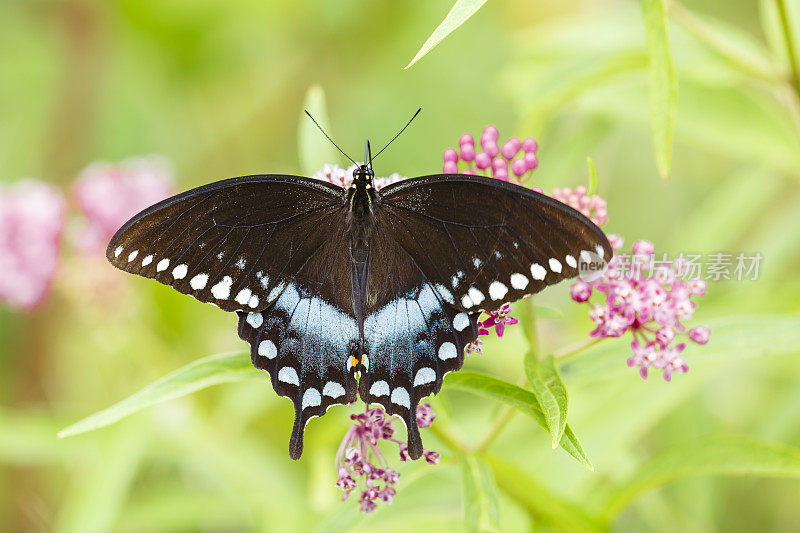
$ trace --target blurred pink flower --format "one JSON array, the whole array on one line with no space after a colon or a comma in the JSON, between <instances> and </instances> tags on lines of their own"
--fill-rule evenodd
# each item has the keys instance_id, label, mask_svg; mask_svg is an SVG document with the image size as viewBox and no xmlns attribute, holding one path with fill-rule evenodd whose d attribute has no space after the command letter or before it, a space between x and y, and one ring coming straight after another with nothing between
<instances>
[{"instance_id":1,"label":"blurred pink flower","mask_svg":"<svg viewBox=\"0 0 800 533\"><path fill-rule=\"evenodd\" d=\"M326 181L343 188L349 187L353 179L353 172L358 166L352 165L345 169L335 164L325 164L322 168L315 173L312 178ZM387 177L382 177L376 176L373 180L376 189L380 189L392 183L403 180L408 178L397 173L393 173Z\"/></svg>"},{"instance_id":2,"label":"blurred pink flower","mask_svg":"<svg viewBox=\"0 0 800 533\"><path fill-rule=\"evenodd\" d=\"M44 298L47 293L58 262L59 242L65 219L65 204L62 194L56 189L42 182L31 180L26 180L9 187L0 187L0 274L0 299L13 306L25 309L32 309Z\"/></svg>"},{"instance_id":3,"label":"blurred pink flower","mask_svg":"<svg viewBox=\"0 0 800 533\"><path fill-rule=\"evenodd\" d=\"M699 344L707 344L711 331L705 326L695 327L687 333L682 321L691 319L697 304L692 297L705 295L705 283L699 279L685 280L681 279L688 271L680 260L655 262L654 257L655 249L652 242L641 240L632 245L632 254L619 253L624 240L615 235L608 235L615 252L604 275L592 280L578 280L571 286L571 297L578 303L588 302L593 293L602 295L602 302L593 304L589 314L597 326L590 334L596 337L620 337L629 331L633 338L631 345L633 353L627 362L630 367L638 367L641 377L646 378L650 367L662 370L664 379L670 382L673 373L688 373L688 364L681 355L686 346L685 342L675 344L677 337L681 336Z\"/></svg>"},{"instance_id":4,"label":"blurred pink flower","mask_svg":"<svg viewBox=\"0 0 800 533\"><path fill-rule=\"evenodd\" d=\"M581 185L577 187L573 190L569 188L553 189L551 196L555 199L566 204L578 211L591 220L596 225L601 226L608 222L607 206L606 201L597 195L588 196L586 187Z\"/></svg>"},{"instance_id":5,"label":"blurred pink flower","mask_svg":"<svg viewBox=\"0 0 800 533\"><path fill-rule=\"evenodd\" d=\"M153 204L170 196L174 190L174 182L170 165L167 159L155 156L126 159L117 165L103 162L94 163L85 168L80 174L74 188L74 195L79 208L86 218L77 238L78 246L87 251L103 251L108 241L121 226L134 215Z\"/></svg>"}]
</instances>

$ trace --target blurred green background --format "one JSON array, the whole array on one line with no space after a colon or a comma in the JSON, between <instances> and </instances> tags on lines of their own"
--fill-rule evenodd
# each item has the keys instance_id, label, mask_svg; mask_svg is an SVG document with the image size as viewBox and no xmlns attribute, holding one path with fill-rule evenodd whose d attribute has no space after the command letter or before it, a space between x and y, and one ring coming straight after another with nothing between
<instances>
[{"instance_id":1,"label":"blurred green background","mask_svg":"<svg viewBox=\"0 0 800 533\"><path fill-rule=\"evenodd\" d=\"M651 137L645 33L640 5L633 1L565 2L493 0L408 71L403 68L447 12L451 2L131 0L6 0L0 4L0 181L6 184L30 175L69 189L80 169L93 161L156 153L171 158L181 190L226 177L265 172L299 173L298 128L307 88L318 83L325 91L332 135L344 149L358 155L366 137L380 146L421 106L423 114L376 164L377 174L419 175L441 171L441 153L467 131L477 136L487 124L497 125L502 137L534 135L540 144L536 184L546 189L587 183L586 156L594 158L611 219L606 229L631 241L645 237L666 253L761 252L764 256L759 280L711 283L692 323L712 326L711 343L686 350L691 372L666 384L656 375L646 382L625 366L629 341L603 343L561 367L571 398L570 419L596 469L593 473L551 446L547 434L519 415L489 448L493 466L505 461L518 466L518 477L496 469L500 530L610 528L621 531L788 531L800 529L799 451L800 443L800 286L795 270L800 261L800 87L792 88L785 32L775 0L693 0L669 4L671 48L680 83L672 173L666 184L659 177ZM47 302L30 314L0 308L0 528L7 531L263 531L464 529L460 467L447 445L423 429L426 446L443 452L442 465L403 464L395 502L363 517L352 500L341 504L332 459L356 408L338 407L308 425L305 456L297 463L288 458L287 445L292 419L290 404L275 395L266 379L219 386L155 407L108 428L68 439L56 440L57 430L134 392L172 370L210 353L244 350L232 317L149 281L117 273L103 258L65 254ZM446 388L432 403L442 425L466 443L479 443L500 408L491 401ZM721 437L772 442L790 459L771 468L750 465L747 453L717 471L681 467L703 451L704 439ZM570 302L566 283L536 298L565 316L538 320L541 343L550 351L582 340L593 327L584 307ZM521 331L513 330L501 341L493 340L465 365L516 382L525 350ZM668 473L636 490L635 477L654 460ZM800 1L787 2L789 34L800 43ZM106 291L102 280L125 276L124 286Z\"/></svg>"}]
</instances>

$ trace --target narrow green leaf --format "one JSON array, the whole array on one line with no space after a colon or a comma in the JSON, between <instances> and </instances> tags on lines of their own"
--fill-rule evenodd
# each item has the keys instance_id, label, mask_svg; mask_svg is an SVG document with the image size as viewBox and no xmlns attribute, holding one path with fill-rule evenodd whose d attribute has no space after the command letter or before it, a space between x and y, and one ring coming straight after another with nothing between
<instances>
[{"instance_id":1,"label":"narrow green leaf","mask_svg":"<svg viewBox=\"0 0 800 533\"><path fill-rule=\"evenodd\" d=\"M552 528L545 527L540 529L553 529L564 532L594 532L606 530L604 522L598 517L590 515L583 507L556 494L520 468L520 466L493 455L487 455L485 458L492 471L498 489L508 496L529 513L535 522L544 526L552 525Z\"/></svg>"},{"instance_id":2,"label":"narrow green leaf","mask_svg":"<svg viewBox=\"0 0 800 533\"><path fill-rule=\"evenodd\" d=\"M339 153L331 143L308 117L304 111L308 111L326 132L330 135L330 122L328 116L324 91L320 85L312 85L307 91L304 104L304 110L300 115L300 120L298 128L298 153L301 169L304 175L311 176L325 164L332 164L339 161Z\"/></svg>"},{"instance_id":3,"label":"narrow green leaf","mask_svg":"<svg viewBox=\"0 0 800 533\"><path fill-rule=\"evenodd\" d=\"M434 47L453 31L463 24L485 4L487 0L457 0L449 12L444 19L425 42L409 64L404 67L406 70L430 51Z\"/></svg>"},{"instance_id":4,"label":"narrow green leaf","mask_svg":"<svg viewBox=\"0 0 800 533\"><path fill-rule=\"evenodd\" d=\"M591 157L587 157L587 163L589 175L589 187L587 193L589 196L596 194L599 186L599 178L597 169L593 160Z\"/></svg>"},{"instance_id":5,"label":"narrow green leaf","mask_svg":"<svg viewBox=\"0 0 800 533\"><path fill-rule=\"evenodd\" d=\"M678 95L678 82L669 46L667 14L663 0L640 0L643 13L646 32L649 67L649 74L651 121L654 137L654 144L657 163L662 179L668 179L670 169Z\"/></svg>"},{"instance_id":6,"label":"narrow green leaf","mask_svg":"<svg viewBox=\"0 0 800 533\"><path fill-rule=\"evenodd\" d=\"M800 449L777 443L772 443L747 437L733 437L727 436L695 440L673 447L640 467L611 496L607 509L608 516L612 517L627 505L633 499L647 491L674 481L688 477L721 475L732 476L755 476L785 478L800 478Z\"/></svg>"},{"instance_id":7,"label":"narrow green leaf","mask_svg":"<svg viewBox=\"0 0 800 533\"><path fill-rule=\"evenodd\" d=\"M533 353L529 352L525 359L525 370L528 380L541 407L544 415L546 425L551 437L553 450L558 447L564 432L566 425L568 410L568 396L566 387L559 373L553 356L547 356L539 362Z\"/></svg>"},{"instance_id":8,"label":"narrow green leaf","mask_svg":"<svg viewBox=\"0 0 800 533\"><path fill-rule=\"evenodd\" d=\"M462 371L457 373L452 373L447 376L447 389L462 389L495 400L499 401L518 409L531 418L539 425L546 430L548 429L544 414L535 394L518 386L488 375L469 371ZM588 468L594 470L592 465L581 445L570 426L566 424L560 444L560 447Z\"/></svg>"},{"instance_id":9,"label":"narrow green leaf","mask_svg":"<svg viewBox=\"0 0 800 533\"><path fill-rule=\"evenodd\" d=\"M192 393L198 390L222 383L240 381L253 378L259 375L252 365L248 354L241 353L212 355L193 362L154 382L131 396L66 428L58 433L59 439L83 433L107 426L148 407Z\"/></svg>"},{"instance_id":10,"label":"narrow green leaf","mask_svg":"<svg viewBox=\"0 0 800 533\"><path fill-rule=\"evenodd\" d=\"M481 457L471 454L463 456L462 467L465 520L466 530L472 532L496 532L500 531L497 489L491 472L487 465Z\"/></svg>"}]
</instances>

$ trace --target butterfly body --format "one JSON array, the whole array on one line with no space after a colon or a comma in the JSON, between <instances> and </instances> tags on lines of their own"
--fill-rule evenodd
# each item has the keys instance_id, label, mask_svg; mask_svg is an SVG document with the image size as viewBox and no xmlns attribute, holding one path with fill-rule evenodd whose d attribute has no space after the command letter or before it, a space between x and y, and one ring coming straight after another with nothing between
<instances>
[{"instance_id":1,"label":"butterfly body","mask_svg":"<svg viewBox=\"0 0 800 533\"><path fill-rule=\"evenodd\" d=\"M331 405L361 400L382 405L387 413L400 416L408 430L408 454L416 459L423 451L415 416L419 400L440 390L445 374L462 367L465 347L477 338L479 315L577 274L577 260L594 253L610 257L611 248L602 232L582 215L555 200L516 185L476 176L444 175L410 179L376 190L370 164L357 166L352 185L346 189L312 179L290 176L251 176L214 183L165 200L135 216L112 239L106 255L117 268L154 279L239 316L239 335L250 344L252 364L268 372L275 392L293 400L295 421L290 442L290 456L301 457L304 428L311 417L323 415Z\"/></svg>"}]
</instances>

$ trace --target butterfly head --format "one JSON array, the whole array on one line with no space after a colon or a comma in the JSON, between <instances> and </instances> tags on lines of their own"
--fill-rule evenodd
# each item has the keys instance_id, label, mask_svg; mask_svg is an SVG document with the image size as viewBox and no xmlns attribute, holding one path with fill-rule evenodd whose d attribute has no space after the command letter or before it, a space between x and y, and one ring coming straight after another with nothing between
<instances>
[{"instance_id":1,"label":"butterfly head","mask_svg":"<svg viewBox=\"0 0 800 533\"><path fill-rule=\"evenodd\" d=\"M353 186L360 186L371 187L374 176L371 163L371 153L369 141L367 141L365 151L364 163L357 166L353 172Z\"/></svg>"}]
</instances>

